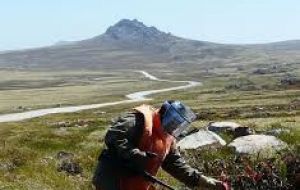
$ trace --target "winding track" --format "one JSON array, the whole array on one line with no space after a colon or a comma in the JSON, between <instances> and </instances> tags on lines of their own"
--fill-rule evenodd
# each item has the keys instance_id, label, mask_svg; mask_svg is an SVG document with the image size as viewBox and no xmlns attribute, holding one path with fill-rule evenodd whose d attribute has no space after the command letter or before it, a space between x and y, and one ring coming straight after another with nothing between
<instances>
[{"instance_id":1,"label":"winding track","mask_svg":"<svg viewBox=\"0 0 300 190\"><path fill-rule=\"evenodd\" d=\"M146 98L146 96L162 92L172 91L185 89L197 86L202 84L201 82L191 81L175 81L165 80L159 79L145 71L137 71L141 73L148 79L157 81L166 82L174 82L179 83L177 82L187 83L187 84L180 86L155 90L141 91L126 95L126 97L129 99L120 101L112 102L97 104L84 105L76 106L70 106L66 107L54 108L39 109L25 112L17 113L6 114L0 115L0 123L4 122L8 122L21 121L27 119L44 116L45 115L57 113L66 113L75 112L83 110L98 108L115 105L122 104L151 100L151 98Z\"/></svg>"}]
</instances>

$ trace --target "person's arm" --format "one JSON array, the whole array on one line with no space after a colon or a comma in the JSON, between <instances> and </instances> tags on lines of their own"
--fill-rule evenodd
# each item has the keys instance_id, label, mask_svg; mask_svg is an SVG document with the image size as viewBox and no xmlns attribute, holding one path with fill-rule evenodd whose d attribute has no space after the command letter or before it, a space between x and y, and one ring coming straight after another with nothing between
<instances>
[{"instance_id":1,"label":"person's arm","mask_svg":"<svg viewBox=\"0 0 300 190\"><path fill-rule=\"evenodd\" d=\"M134 113L130 113L118 118L109 129L105 137L105 143L108 148L117 154L115 155L120 159L126 162L127 161L136 165L140 167L143 167L147 159L147 155L146 152L142 151L137 148L138 139L139 139L143 131L143 117L139 117L140 115Z\"/></svg>"},{"instance_id":2,"label":"person's arm","mask_svg":"<svg viewBox=\"0 0 300 190\"><path fill-rule=\"evenodd\" d=\"M171 175L186 185L191 188L199 187L211 189L224 189L221 181L216 180L212 178L202 175L202 173L188 165L185 160L181 156L179 150L175 147L174 143L172 150L171 148L170 152L165 159L163 163L162 168Z\"/></svg>"},{"instance_id":3,"label":"person's arm","mask_svg":"<svg viewBox=\"0 0 300 190\"><path fill-rule=\"evenodd\" d=\"M189 187L193 187L197 186L199 181L200 175L201 175L199 171L193 168L187 164L185 160L181 157L179 150L175 147L175 143L166 157L162 165L162 169L163 169L171 175Z\"/></svg>"}]
</instances>

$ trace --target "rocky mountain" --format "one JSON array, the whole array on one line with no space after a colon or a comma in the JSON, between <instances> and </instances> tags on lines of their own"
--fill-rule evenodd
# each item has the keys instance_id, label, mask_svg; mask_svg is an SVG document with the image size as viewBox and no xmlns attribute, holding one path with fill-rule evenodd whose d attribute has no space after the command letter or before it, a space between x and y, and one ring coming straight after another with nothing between
<instances>
[{"instance_id":1,"label":"rocky mountain","mask_svg":"<svg viewBox=\"0 0 300 190\"><path fill-rule=\"evenodd\" d=\"M206 66L208 65L212 66L236 63L245 64L250 64L260 62L267 62L271 60L279 62L284 60L286 56L280 55L289 55L289 60L300 60L299 51L300 53L300 41L294 41L273 43L260 45L229 45L186 39L175 36L170 33L163 32L152 26L148 27L137 20L133 20L123 19L114 25L108 28L104 34L85 40L75 42L59 43L49 47L18 51L11 51L0 54L0 67L37 68L61 69L92 68L135 68L149 66L173 65L183 67L184 63L194 64Z\"/></svg>"},{"instance_id":2,"label":"rocky mountain","mask_svg":"<svg viewBox=\"0 0 300 190\"><path fill-rule=\"evenodd\" d=\"M156 48L163 49L165 47L169 47L172 43L176 43L177 40L180 40L180 38L171 35L160 31L154 27L146 27L143 23L136 20L132 20L123 19L113 26L109 27L103 35L97 36L91 39L86 40L78 43L89 46L112 46L128 48L137 49L141 49L139 48L150 50L156 50Z\"/></svg>"},{"instance_id":3,"label":"rocky mountain","mask_svg":"<svg viewBox=\"0 0 300 190\"><path fill-rule=\"evenodd\" d=\"M179 53L178 50L182 51L183 50L187 51L191 51L196 49L200 47L209 46L216 46L217 44L192 40L185 39L178 37L174 36L170 33L163 32L152 26L150 27L147 26L135 19L133 20L123 19L114 25L108 28L105 33L99 36L86 40L77 43L83 46L89 46L87 47L95 46L99 47L100 46L107 48L109 47L130 49L134 50L151 52L160 53Z\"/></svg>"}]
</instances>

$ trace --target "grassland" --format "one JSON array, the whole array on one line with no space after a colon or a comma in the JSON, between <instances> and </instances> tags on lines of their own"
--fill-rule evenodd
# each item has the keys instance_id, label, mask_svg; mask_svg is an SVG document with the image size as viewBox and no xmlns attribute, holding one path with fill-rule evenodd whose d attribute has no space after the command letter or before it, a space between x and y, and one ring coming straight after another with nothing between
<instances>
[{"instance_id":1,"label":"grassland","mask_svg":"<svg viewBox=\"0 0 300 190\"><path fill-rule=\"evenodd\" d=\"M176 83L162 83L148 80L140 73L132 71L107 72L103 71L64 71L58 72L44 71L40 71L0 70L0 113L20 112L33 109L55 107L71 105L78 105L109 102L126 99L124 95L138 91L152 89L158 89L171 86L176 86Z\"/></svg>"},{"instance_id":2,"label":"grassland","mask_svg":"<svg viewBox=\"0 0 300 190\"><path fill-rule=\"evenodd\" d=\"M0 190L19 189L92 189L91 182L91 177L97 161L97 156L104 146L103 139L111 118L118 116L122 112L128 111L137 104L128 104L68 114L57 114L14 123L0 123ZM300 90L298 86L281 86L280 81L282 74L253 75L245 71L237 73L230 69L220 69L216 71L208 71L214 74L204 75L198 73L202 72L190 71L185 73L172 71L157 71L158 75L177 80L190 79L202 81L204 86L182 91L177 91L155 95L153 100L147 103L153 104L158 107L164 99L179 99L191 106L202 118L195 123L198 127L204 127L211 121L229 120L241 123L259 130L275 127L289 128L293 132L287 137L281 137L292 146L294 151L299 151L300 139L300 119L299 104ZM11 89L1 90L1 111L11 111L12 103L6 103L10 105L3 109L7 99L18 102L14 105L21 105L33 107L55 105L55 104L90 103L123 98L122 93L157 87L161 88L164 84L154 82L142 81L139 75L127 76L117 77L115 73L82 72L76 73L41 74L37 73L18 73L10 78L3 77L1 81L7 80L6 85L9 81L16 80L29 81L28 86L32 86L32 80L39 81L44 78L43 84L54 79L59 82L65 80L63 87L55 85L49 85L43 88L25 89L11 85ZM75 155L75 159L83 169L83 174L73 176L57 170L58 160L55 155L60 151L70 152ZM245 85L253 85L257 88L241 89L237 87L232 89L232 85L245 78L252 82ZM39 99L47 99L35 102L35 98L19 101L23 95L15 92L28 92L27 98L36 94ZM180 184L163 172L159 176L169 183L175 186ZM83 80L85 76L104 77L104 81ZM62 127L56 124L63 121L72 123L69 127ZM57 93L57 88L62 96L54 99L48 99ZM76 82L88 83L88 85L69 85ZM299 76L299 70L295 70L292 74ZM67 76L73 76L73 80L66 80ZM4 97L7 92L14 96L6 96L6 101ZM87 126L80 126L83 119ZM77 93L78 97L74 97L68 95ZM7 88L4 82L1 88ZM165 75L165 73L173 73L173 75ZM111 82L115 80L127 82ZM96 84L100 89L95 89ZM43 92L45 97L41 98ZM6 75L1 73L1 77Z\"/></svg>"}]
</instances>

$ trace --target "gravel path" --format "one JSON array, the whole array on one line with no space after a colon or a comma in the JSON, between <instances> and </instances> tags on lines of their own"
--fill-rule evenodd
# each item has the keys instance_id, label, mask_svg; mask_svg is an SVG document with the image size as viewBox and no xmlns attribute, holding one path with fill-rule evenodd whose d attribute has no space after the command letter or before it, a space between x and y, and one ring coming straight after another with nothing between
<instances>
[{"instance_id":1,"label":"gravel path","mask_svg":"<svg viewBox=\"0 0 300 190\"><path fill-rule=\"evenodd\" d=\"M162 92L185 89L197 86L202 84L201 82L191 81L172 81L159 79L156 77L150 74L145 71L137 71L139 72L151 80L159 81L164 82L177 82L184 83L184 85L179 86L175 87L167 88L156 90L141 91L126 95L126 97L129 99L125 100L98 104L82 105L76 106L71 106L56 108L51 108L41 109L17 113L6 114L0 115L0 122L8 122L21 121L27 119L44 116L45 115L57 113L66 113L75 112L83 110L98 108L115 105L122 104L137 102L151 100L151 98L147 98L146 96Z\"/></svg>"}]
</instances>

